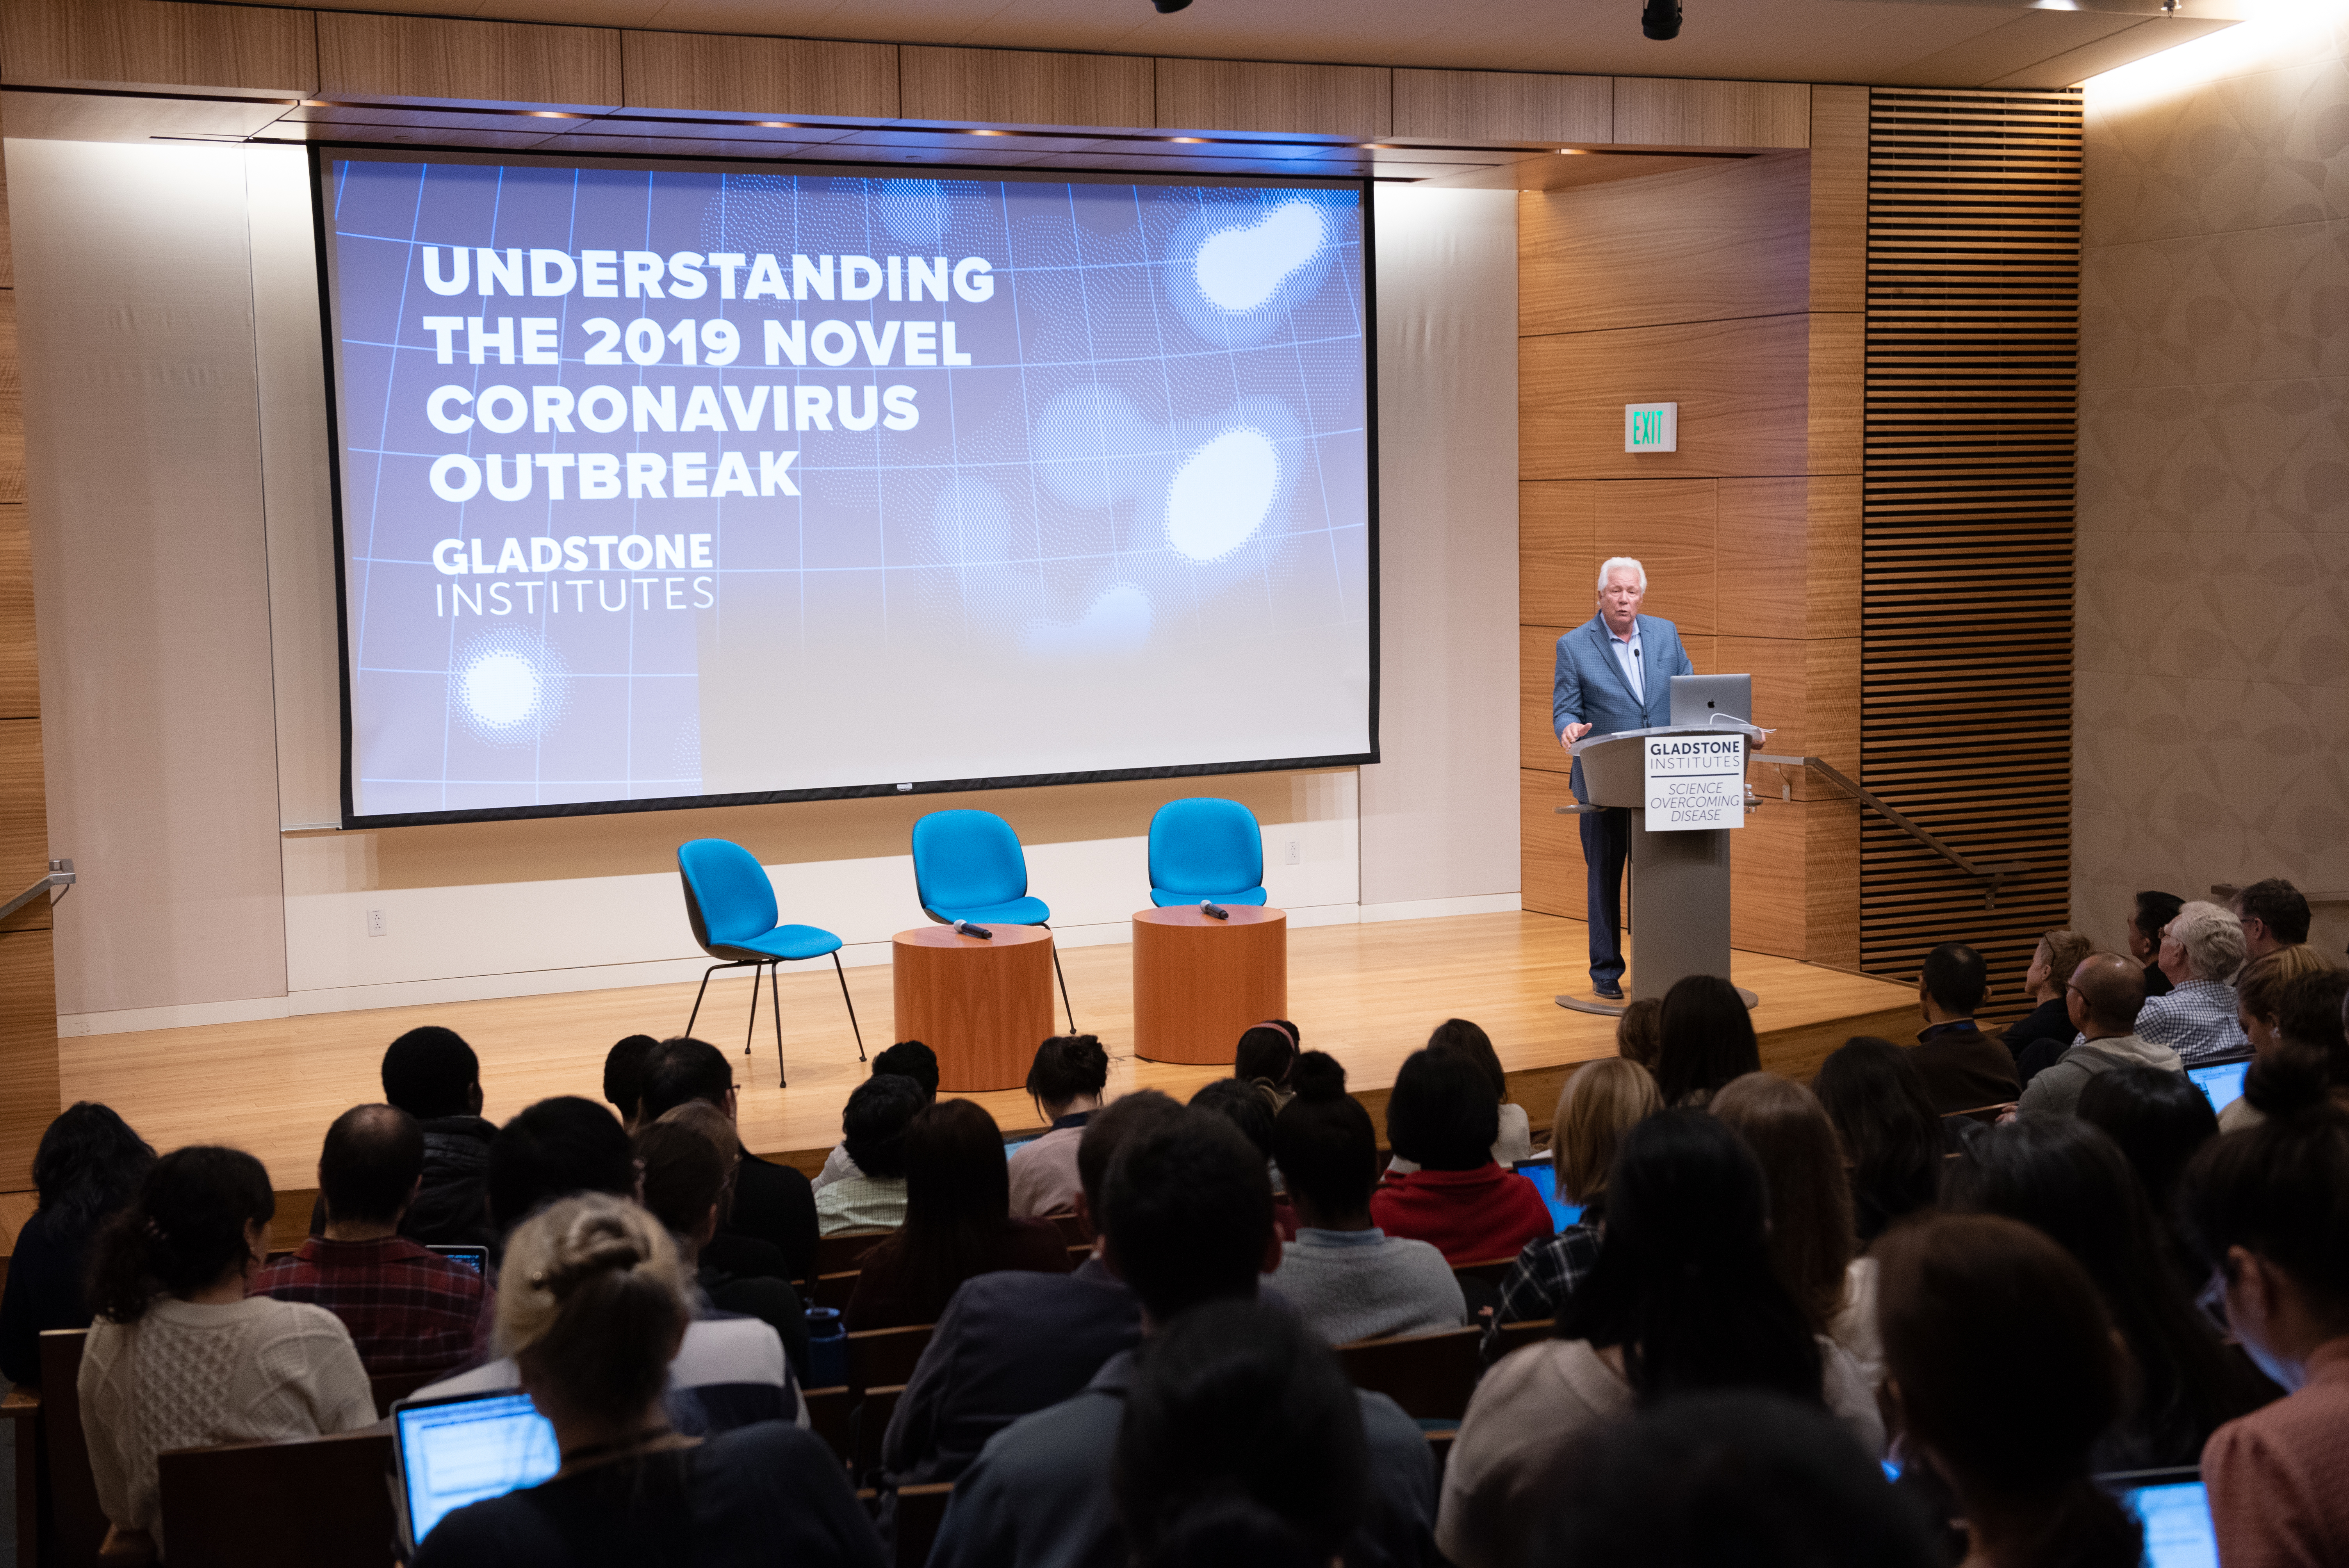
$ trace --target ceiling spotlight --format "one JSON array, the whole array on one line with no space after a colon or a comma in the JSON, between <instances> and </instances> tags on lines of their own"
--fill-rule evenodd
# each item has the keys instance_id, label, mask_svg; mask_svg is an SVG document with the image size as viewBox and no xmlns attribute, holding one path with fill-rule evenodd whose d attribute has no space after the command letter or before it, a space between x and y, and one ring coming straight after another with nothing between
<instances>
[{"instance_id":1,"label":"ceiling spotlight","mask_svg":"<svg viewBox=\"0 0 2349 1568\"><path fill-rule=\"evenodd\" d=\"M1171 14L1185 9L1191 4L1191 0L1153 0L1155 9L1161 14Z\"/></svg>"},{"instance_id":2,"label":"ceiling spotlight","mask_svg":"<svg viewBox=\"0 0 2349 1568\"><path fill-rule=\"evenodd\" d=\"M1646 0L1641 15L1641 30L1648 38L1655 40L1670 40L1677 37L1681 29L1682 15L1680 0Z\"/></svg>"}]
</instances>

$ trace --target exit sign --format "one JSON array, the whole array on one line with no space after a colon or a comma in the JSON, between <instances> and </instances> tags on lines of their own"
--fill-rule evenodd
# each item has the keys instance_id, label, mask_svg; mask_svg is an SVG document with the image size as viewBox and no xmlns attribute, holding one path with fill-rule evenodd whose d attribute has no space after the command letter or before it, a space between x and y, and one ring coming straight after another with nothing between
<instances>
[{"instance_id":1,"label":"exit sign","mask_svg":"<svg viewBox=\"0 0 2349 1568\"><path fill-rule=\"evenodd\" d=\"M1677 403L1625 406L1625 451L1630 453L1649 452L1674 452L1677 449Z\"/></svg>"}]
</instances>

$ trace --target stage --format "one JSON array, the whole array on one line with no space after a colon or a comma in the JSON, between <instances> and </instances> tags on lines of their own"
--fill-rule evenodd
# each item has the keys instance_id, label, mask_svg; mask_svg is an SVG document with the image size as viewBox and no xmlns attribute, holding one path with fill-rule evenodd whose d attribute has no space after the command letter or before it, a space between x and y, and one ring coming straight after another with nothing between
<instances>
[{"instance_id":1,"label":"stage","mask_svg":"<svg viewBox=\"0 0 2349 1568\"><path fill-rule=\"evenodd\" d=\"M378 1066L384 1047L404 1030L430 1022L457 1029L480 1054L487 1117L500 1120L547 1095L575 1094L600 1100L601 1066L611 1042L629 1033L673 1034L684 1026L695 988L689 984L311 1016L281 1020L68 1038L59 1042L63 1098L109 1103L160 1150L200 1140L234 1144L260 1157L282 1191L308 1191L324 1128L347 1107L380 1098ZM1570 984L1587 986L1584 924L1527 913L1303 928L1290 933L1290 1008L1307 1047L1329 1050L1349 1067L1350 1087L1378 1113L1399 1065L1445 1016L1467 1016L1486 1027L1537 1129L1547 1126L1558 1088L1572 1065L1614 1052L1613 1020L1565 1011L1551 999ZM781 984L790 1087L779 1086L771 1021L763 1004L751 1057L741 1057L750 985L738 972L715 978L696 1029L737 1062L741 1131L750 1149L814 1171L837 1140L840 1108L864 1074L829 965L787 970ZM1913 991L1897 984L1742 951L1733 955L1733 979L1761 996L1754 1016L1766 1066L1802 1078L1849 1034L1878 1033L1905 1040L1916 1026ZM1062 956L1080 1028L1100 1035L1112 1057L1111 1094L1143 1085L1185 1097L1217 1069L1143 1063L1132 1057L1131 946L1072 948ZM868 1052L893 1039L891 970L885 965L847 971ZM1017 1091L974 1095L1009 1132L1037 1126L1028 1098Z\"/></svg>"}]
</instances>

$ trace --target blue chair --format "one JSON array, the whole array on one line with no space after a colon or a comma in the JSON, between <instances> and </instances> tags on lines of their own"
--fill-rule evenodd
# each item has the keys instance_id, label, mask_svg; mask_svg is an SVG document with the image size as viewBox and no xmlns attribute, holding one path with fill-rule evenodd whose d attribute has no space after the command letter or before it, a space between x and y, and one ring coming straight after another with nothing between
<instances>
[{"instance_id":1,"label":"blue chair","mask_svg":"<svg viewBox=\"0 0 2349 1568\"><path fill-rule=\"evenodd\" d=\"M1049 928L1050 911L1042 901L1028 895L1028 875L1022 846L1007 822L989 811L958 810L933 812L919 819L913 828L912 851L919 902L926 916L939 923L1034 925ZM1073 1034L1075 1026L1056 943L1052 958Z\"/></svg>"},{"instance_id":2,"label":"blue chair","mask_svg":"<svg viewBox=\"0 0 2349 1568\"><path fill-rule=\"evenodd\" d=\"M1168 802L1154 815L1149 830L1149 869L1152 902L1156 908L1193 905L1208 899L1220 904L1263 905L1268 902L1263 881L1262 832L1257 821L1245 806L1231 800L1211 798L1191 798Z\"/></svg>"},{"instance_id":3,"label":"blue chair","mask_svg":"<svg viewBox=\"0 0 2349 1568\"><path fill-rule=\"evenodd\" d=\"M780 963L833 955L862 1061L865 1053L838 954L843 944L833 933L809 925L780 923L772 882L754 854L728 840L704 839L687 842L678 849L678 862L688 915L696 942L716 963L706 970L685 1033L690 1035L711 975L720 969L748 966L754 970L750 1027L744 1053L750 1056L758 1005L758 969L768 968L772 995L780 1077L783 1068L779 978Z\"/></svg>"}]
</instances>

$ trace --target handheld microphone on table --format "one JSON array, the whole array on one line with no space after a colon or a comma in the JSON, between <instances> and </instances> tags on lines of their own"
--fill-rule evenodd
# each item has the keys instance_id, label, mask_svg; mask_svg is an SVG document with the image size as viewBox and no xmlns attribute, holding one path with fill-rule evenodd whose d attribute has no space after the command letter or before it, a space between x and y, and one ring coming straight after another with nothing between
<instances>
[{"instance_id":1,"label":"handheld microphone on table","mask_svg":"<svg viewBox=\"0 0 2349 1568\"><path fill-rule=\"evenodd\" d=\"M1210 901L1203 899L1199 905L1200 912L1212 918L1221 921L1228 920L1229 914L1227 910L1214 903Z\"/></svg>"},{"instance_id":2,"label":"handheld microphone on table","mask_svg":"<svg viewBox=\"0 0 2349 1568\"><path fill-rule=\"evenodd\" d=\"M958 934L983 940L991 940L994 934L990 929L976 925L957 918L952 923L952 929Z\"/></svg>"}]
</instances>

